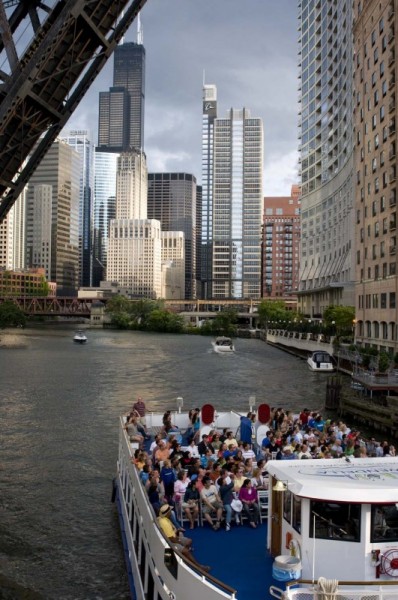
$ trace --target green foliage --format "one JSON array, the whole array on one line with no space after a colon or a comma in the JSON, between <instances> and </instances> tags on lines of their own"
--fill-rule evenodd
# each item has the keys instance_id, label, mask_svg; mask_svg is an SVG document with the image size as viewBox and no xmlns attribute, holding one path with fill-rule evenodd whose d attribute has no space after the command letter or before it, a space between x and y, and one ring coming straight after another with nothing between
<instances>
[{"instance_id":1,"label":"green foliage","mask_svg":"<svg viewBox=\"0 0 398 600\"><path fill-rule=\"evenodd\" d=\"M355 325L355 308L352 306L335 306L331 305L325 309L323 316L323 320L326 326L329 327L333 326L333 321L337 335L346 334L352 334L354 323Z\"/></svg>"},{"instance_id":2,"label":"green foliage","mask_svg":"<svg viewBox=\"0 0 398 600\"><path fill-rule=\"evenodd\" d=\"M11 327L16 327L20 326L24 327L26 323L26 318L24 314L19 307L10 300L7 300L0 304L0 328Z\"/></svg>"},{"instance_id":3,"label":"green foliage","mask_svg":"<svg viewBox=\"0 0 398 600\"><path fill-rule=\"evenodd\" d=\"M158 308L155 308L149 315L145 325L145 329L149 331L165 332L170 333L180 333L183 331L184 327L183 319L180 315L169 312L166 310Z\"/></svg>"},{"instance_id":4,"label":"green foliage","mask_svg":"<svg viewBox=\"0 0 398 600\"><path fill-rule=\"evenodd\" d=\"M398 365L398 353L395 353L393 358L394 364L394 365Z\"/></svg>"},{"instance_id":5,"label":"green foliage","mask_svg":"<svg viewBox=\"0 0 398 600\"><path fill-rule=\"evenodd\" d=\"M389 354L386 352L380 352L378 359L378 371L381 373L385 373L388 369L390 365L391 358Z\"/></svg>"},{"instance_id":6,"label":"green foliage","mask_svg":"<svg viewBox=\"0 0 398 600\"><path fill-rule=\"evenodd\" d=\"M270 322L275 322L282 321L280 322L290 323L297 315L286 309L286 305L283 301L271 300L264 300L259 304L258 309L259 325L267 329L269 326Z\"/></svg>"},{"instance_id":7,"label":"green foliage","mask_svg":"<svg viewBox=\"0 0 398 600\"><path fill-rule=\"evenodd\" d=\"M111 315L111 320L112 324L121 329L128 329L154 331L176 333L182 332L184 328L183 320L182 316L171 313L163 308L163 303L145 299L133 301L119 295L110 299L107 303L106 311Z\"/></svg>"},{"instance_id":8,"label":"green foliage","mask_svg":"<svg viewBox=\"0 0 398 600\"><path fill-rule=\"evenodd\" d=\"M236 324L238 319L238 314L235 308L226 308L225 310L219 311L214 319L209 319L200 327L200 335L222 335L230 337L236 336L237 332L237 328Z\"/></svg>"}]
</instances>

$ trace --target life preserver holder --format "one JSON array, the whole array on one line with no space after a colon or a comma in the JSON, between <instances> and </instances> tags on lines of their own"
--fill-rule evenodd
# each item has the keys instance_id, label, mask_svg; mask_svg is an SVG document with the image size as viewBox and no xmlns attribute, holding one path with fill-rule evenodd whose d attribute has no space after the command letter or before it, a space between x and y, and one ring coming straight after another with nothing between
<instances>
[{"instance_id":1,"label":"life preserver holder","mask_svg":"<svg viewBox=\"0 0 398 600\"><path fill-rule=\"evenodd\" d=\"M383 553L380 554L381 562L381 571L387 575L394 577L398 577L398 548L392 548Z\"/></svg>"},{"instance_id":2,"label":"life preserver holder","mask_svg":"<svg viewBox=\"0 0 398 600\"><path fill-rule=\"evenodd\" d=\"M292 539L289 544L290 555L297 558L297 559L301 560L301 547L299 543L296 539Z\"/></svg>"}]
</instances>

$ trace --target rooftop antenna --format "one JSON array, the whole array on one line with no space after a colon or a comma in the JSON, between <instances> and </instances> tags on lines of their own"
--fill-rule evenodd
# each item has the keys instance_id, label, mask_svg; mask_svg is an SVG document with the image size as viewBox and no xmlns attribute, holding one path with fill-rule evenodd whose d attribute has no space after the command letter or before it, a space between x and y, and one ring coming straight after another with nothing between
<instances>
[{"instance_id":1,"label":"rooftop antenna","mask_svg":"<svg viewBox=\"0 0 398 600\"><path fill-rule=\"evenodd\" d=\"M139 45L143 45L143 33L140 16L140 13L138 13L137 18L137 44Z\"/></svg>"}]
</instances>

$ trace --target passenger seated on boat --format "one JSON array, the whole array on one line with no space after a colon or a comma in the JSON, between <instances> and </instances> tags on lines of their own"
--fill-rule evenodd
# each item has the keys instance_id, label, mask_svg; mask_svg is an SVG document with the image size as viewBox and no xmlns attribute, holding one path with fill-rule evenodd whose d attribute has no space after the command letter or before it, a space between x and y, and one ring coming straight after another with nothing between
<instances>
[{"instance_id":1,"label":"passenger seated on boat","mask_svg":"<svg viewBox=\"0 0 398 600\"><path fill-rule=\"evenodd\" d=\"M129 437L130 442L140 443L138 444L142 445L144 441L144 436L139 433L137 426L137 419L135 416L131 416L130 418L129 416L127 423L124 428L125 428Z\"/></svg>"},{"instance_id":2,"label":"passenger seated on boat","mask_svg":"<svg viewBox=\"0 0 398 600\"><path fill-rule=\"evenodd\" d=\"M158 466L160 462L162 462L168 458L169 458L170 452L170 451L166 444L163 440L159 440L158 446L154 453L154 464Z\"/></svg>"},{"instance_id":3,"label":"passenger seated on boat","mask_svg":"<svg viewBox=\"0 0 398 600\"><path fill-rule=\"evenodd\" d=\"M214 453L214 449L208 440L208 435L203 433L202 437L202 441L198 444L198 451L200 456L205 455L207 450L210 448L212 456Z\"/></svg>"},{"instance_id":4,"label":"passenger seated on boat","mask_svg":"<svg viewBox=\"0 0 398 600\"><path fill-rule=\"evenodd\" d=\"M230 430L228 430L226 435L226 439L224 440L228 448L231 444L233 445L237 448L238 447L238 443L237 441L233 436L233 432Z\"/></svg>"},{"instance_id":5,"label":"passenger seated on boat","mask_svg":"<svg viewBox=\"0 0 398 600\"><path fill-rule=\"evenodd\" d=\"M243 512L249 520L250 525L255 529L260 521L260 511L258 503L258 497L257 490L253 486L251 480L247 478L240 489L239 494L239 498L243 505Z\"/></svg>"},{"instance_id":6,"label":"passenger seated on boat","mask_svg":"<svg viewBox=\"0 0 398 600\"><path fill-rule=\"evenodd\" d=\"M192 544L192 540L181 535L179 530L175 527L171 521L171 507L167 504L162 506L159 512L158 522L161 529L170 542L172 546L184 555L192 562L200 567L203 571L210 571L210 566L201 565L194 557L191 551Z\"/></svg>"},{"instance_id":7,"label":"passenger seated on boat","mask_svg":"<svg viewBox=\"0 0 398 600\"><path fill-rule=\"evenodd\" d=\"M205 477L203 480L203 488L201 492L202 510L204 516L206 520L214 530L218 530L220 528L223 506L215 485L211 481L210 477ZM214 523L211 515L215 513L216 518L216 522Z\"/></svg>"},{"instance_id":8,"label":"passenger seated on boat","mask_svg":"<svg viewBox=\"0 0 398 600\"><path fill-rule=\"evenodd\" d=\"M249 459L255 460L256 456L249 443L245 442L242 447L242 455L245 460L251 458Z\"/></svg>"},{"instance_id":9,"label":"passenger seated on boat","mask_svg":"<svg viewBox=\"0 0 398 600\"><path fill-rule=\"evenodd\" d=\"M233 468L232 472L234 475L234 490L235 492L239 492L246 478L244 474L244 469L241 465L237 465Z\"/></svg>"},{"instance_id":10,"label":"passenger seated on boat","mask_svg":"<svg viewBox=\"0 0 398 600\"><path fill-rule=\"evenodd\" d=\"M184 497L187 488L190 482L188 475L186 470L180 470L177 475L177 479L174 483L174 490L173 488L174 496L174 502L181 502Z\"/></svg>"},{"instance_id":11,"label":"passenger seated on boat","mask_svg":"<svg viewBox=\"0 0 398 600\"><path fill-rule=\"evenodd\" d=\"M260 468L256 467L253 469L253 473L251 479L252 485L258 490L268 490L268 479L263 476L261 472Z\"/></svg>"},{"instance_id":12,"label":"passenger seated on boat","mask_svg":"<svg viewBox=\"0 0 398 600\"><path fill-rule=\"evenodd\" d=\"M192 458L196 458L200 457L199 451L194 439L192 439L192 440L188 446L187 449L188 452L190 457Z\"/></svg>"},{"instance_id":13,"label":"passenger seated on boat","mask_svg":"<svg viewBox=\"0 0 398 600\"><path fill-rule=\"evenodd\" d=\"M222 444L220 440L220 435L218 432L214 432L214 435L212 436L211 443L215 452L217 453Z\"/></svg>"},{"instance_id":14,"label":"passenger seated on boat","mask_svg":"<svg viewBox=\"0 0 398 600\"><path fill-rule=\"evenodd\" d=\"M198 519L199 512L199 508L200 494L197 488L197 476L193 475L191 480L185 492L182 504L182 508L187 516L190 523L190 528L193 529L194 528L194 524Z\"/></svg>"}]
</instances>

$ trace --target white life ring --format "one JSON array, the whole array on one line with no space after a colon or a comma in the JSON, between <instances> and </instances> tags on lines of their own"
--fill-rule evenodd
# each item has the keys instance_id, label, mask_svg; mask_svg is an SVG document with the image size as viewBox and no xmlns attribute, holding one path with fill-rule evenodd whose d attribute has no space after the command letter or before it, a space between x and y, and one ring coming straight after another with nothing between
<instances>
[{"instance_id":1,"label":"white life ring","mask_svg":"<svg viewBox=\"0 0 398 600\"><path fill-rule=\"evenodd\" d=\"M289 548L291 556L293 556L300 560L301 560L301 548L299 543L296 539L292 539L289 544Z\"/></svg>"}]
</instances>

